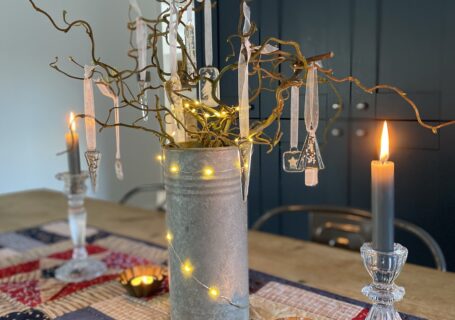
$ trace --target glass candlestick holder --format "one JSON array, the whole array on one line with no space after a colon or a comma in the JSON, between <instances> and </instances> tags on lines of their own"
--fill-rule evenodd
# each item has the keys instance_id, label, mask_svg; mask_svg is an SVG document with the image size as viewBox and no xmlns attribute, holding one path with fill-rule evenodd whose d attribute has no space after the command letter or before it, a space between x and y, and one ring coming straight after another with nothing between
<instances>
[{"instance_id":1,"label":"glass candlestick holder","mask_svg":"<svg viewBox=\"0 0 455 320\"><path fill-rule=\"evenodd\" d=\"M372 300L373 304L365 320L402 320L399 314L394 307L394 303L401 300L405 293L405 289L394 284L394 282L400 273L407 259L408 250L400 244L394 244L394 252L381 252L374 249L370 243L365 243L361 248L361 255L363 259L364 265L373 280L371 284L366 286L362 289L362 293Z\"/></svg>"},{"instance_id":2,"label":"glass candlestick holder","mask_svg":"<svg viewBox=\"0 0 455 320\"><path fill-rule=\"evenodd\" d=\"M66 172L60 173L55 177L64 182L64 190L67 196L68 202L68 219L73 247L72 259L58 268L55 273L55 277L60 280L66 282L80 282L93 279L101 275L106 271L106 267L104 263L95 259L89 257L85 246L86 242L86 226L87 214L84 203L87 188L85 182L90 175L86 172L82 172L79 174L71 174Z\"/></svg>"}]
</instances>

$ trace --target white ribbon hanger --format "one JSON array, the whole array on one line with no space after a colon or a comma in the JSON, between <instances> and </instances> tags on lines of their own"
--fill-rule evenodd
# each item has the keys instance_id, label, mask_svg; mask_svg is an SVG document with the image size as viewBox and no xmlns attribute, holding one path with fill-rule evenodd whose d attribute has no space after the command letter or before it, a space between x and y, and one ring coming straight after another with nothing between
<instances>
[{"instance_id":1,"label":"white ribbon hanger","mask_svg":"<svg viewBox=\"0 0 455 320\"><path fill-rule=\"evenodd\" d=\"M145 89L148 85L150 81L150 73L145 69L147 65L147 49L148 31L147 24L143 21L142 17L142 13L140 8L136 0L130 0L130 6L133 8L137 15L136 20L136 30L135 35L136 45L138 53L138 69L142 70L138 76L139 88L142 93L139 98L139 103L141 104L142 110L143 120L146 121L148 120L148 100L147 91L143 89Z\"/></svg>"},{"instance_id":2,"label":"white ribbon hanger","mask_svg":"<svg viewBox=\"0 0 455 320\"><path fill-rule=\"evenodd\" d=\"M123 180L124 177L123 168L121 157L120 146L120 127L117 125L120 123L119 116L119 99L117 95L116 95L108 84L99 79L96 82L98 88L103 95L112 99L114 107L114 121L116 125L115 127L116 141L116 149L115 166L115 170L116 176L118 180Z\"/></svg>"},{"instance_id":3,"label":"white ribbon hanger","mask_svg":"<svg viewBox=\"0 0 455 320\"><path fill-rule=\"evenodd\" d=\"M170 121L172 121L174 139L176 143L186 142L186 133L182 124L185 125L185 120L182 99L178 93L182 88L180 78L178 74L177 46L178 28L179 23L178 16L178 12L179 12L176 0L172 0L170 4L169 38L170 50L171 72L171 77L168 81L167 88L168 97L171 104L171 110L175 118L171 117Z\"/></svg>"},{"instance_id":4,"label":"white ribbon hanger","mask_svg":"<svg viewBox=\"0 0 455 320\"><path fill-rule=\"evenodd\" d=\"M325 168L324 167L316 136L316 133L319 121L319 106L318 83L317 68L313 63L308 70L307 77L307 82L305 100L305 113L304 113L307 136L303 147L301 159L305 172L305 185L310 186L314 186L318 184L318 171Z\"/></svg>"},{"instance_id":5,"label":"white ribbon hanger","mask_svg":"<svg viewBox=\"0 0 455 320\"><path fill-rule=\"evenodd\" d=\"M299 120L299 87L295 86L291 86L291 104L290 127L290 150L283 153L283 170L290 173L302 172L304 171L303 164L300 160L302 151L298 150Z\"/></svg>"},{"instance_id":6,"label":"white ribbon hanger","mask_svg":"<svg viewBox=\"0 0 455 320\"><path fill-rule=\"evenodd\" d=\"M91 181L92 190L96 193L98 171L101 154L96 148L96 132L95 109L92 78L95 67L86 65L84 68L84 79L83 83L84 89L84 102L85 124L86 133L87 151L85 152L85 156Z\"/></svg>"}]
</instances>

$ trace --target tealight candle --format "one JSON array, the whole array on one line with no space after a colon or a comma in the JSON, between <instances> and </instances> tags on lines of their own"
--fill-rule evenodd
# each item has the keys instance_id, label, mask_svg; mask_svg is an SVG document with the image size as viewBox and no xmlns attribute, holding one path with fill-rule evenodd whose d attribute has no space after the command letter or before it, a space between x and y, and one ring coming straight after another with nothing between
<instances>
[{"instance_id":1,"label":"tealight candle","mask_svg":"<svg viewBox=\"0 0 455 320\"><path fill-rule=\"evenodd\" d=\"M163 289L163 283L167 275L167 269L163 267L159 266L149 265L139 265L125 270L120 274L119 279L120 282L131 296L138 297L147 297L159 292Z\"/></svg>"}]
</instances>

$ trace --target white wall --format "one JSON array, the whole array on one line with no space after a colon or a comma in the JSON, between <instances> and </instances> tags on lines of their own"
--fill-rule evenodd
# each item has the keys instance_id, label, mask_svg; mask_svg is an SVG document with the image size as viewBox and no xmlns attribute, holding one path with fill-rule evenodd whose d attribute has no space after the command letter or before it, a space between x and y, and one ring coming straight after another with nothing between
<instances>
[{"instance_id":1,"label":"white wall","mask_svg":"<svg viewBox=\"0 0 455 320\"><path fill-rule=\"evenodd\" d=\"M34 11L27 0L1 0L0 5L0 148L0 194L28 189L43 188L62 190L62 184L54 178L55 174L67 169L66 156L57 157L56 153L65 148L64 134L68 128L65 119L70 110L83 113L83 99L82 82L70 79L50 68L48 64L57 56L61 56L63 63L70 54L82 63L89 63L89 46L85 33L79 29L66 34L56 31L44 16ZM102 153L99 187L96 197L117 201L128 189L141 184L161 181L161 170L153 158L159 151L159 144L155 137L146 133L122 128L121 132L125 179L122 183L116 180L114 172L114 129L107 129L98 135L98 148ZM127 56L129 36L126 27L128 16L128 0L37 0L37 4L43 7L61 22L61 13L64 8L69 12L69 19L85 19L92 25L95 35L97 55L113 66L126 67L132 62ZM159 9L155 1L139 0L144 16L155 17ZM97 115L102 117L110 106L110 101L97 93L96 100ZM83 125L81 121L78 128L81 135L81 156L85 148L85 138L83 134ZM65 63L67 69L82 76L82 71ZM133 116L122 111L121 116L125 119ZM149 121L153 125L153 116Z\"/></svg>"}]
</instances>

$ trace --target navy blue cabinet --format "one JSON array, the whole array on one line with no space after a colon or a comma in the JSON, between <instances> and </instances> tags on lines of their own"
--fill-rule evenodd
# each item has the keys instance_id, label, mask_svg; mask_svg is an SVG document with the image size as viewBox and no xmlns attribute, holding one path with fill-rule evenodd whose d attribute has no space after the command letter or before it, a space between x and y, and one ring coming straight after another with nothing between
<instances>
[{"instance_id":1,"label":"navy blue cabinet","mask_svg":"<svg viewBox=\"0 0 455 320\"><path fill-rule=\"evenodd\" d=\"M336 112L336 97L328 88L320 86L321 121L318 133L326 169L320 172L320 185L315 188L304 187L304 174L289 174L282 171L281 154L289 148L289 110L284 111L282 124L284 136L278 147L268 154L266 148L257 146L254 153L249 204L249 217L252 224L266 210L283 204L330 204L370 209L370 162L378 157L379 130L383 120L390 121L391 141L391 158L396 164L396 215L422 227L435 237L445 253L450 270L455 270L454 238L452 228L455 224L455 127L444 129L437 135L417 125L413 109L397 96L381 89L376 95L366 94L349 83L337 86L345 107L340 118L328 129L327 122ZM298 41L305 55L309 56L332 51L336 53L334 58L324 62L324 67L335 69L335 75L341 77L351 74L359 78L369 87L377 83L393 84L403 89L419 106L423 120L435 123L442 120L455 119L455 82L452 78L455 71L455 1L443 0L255 0L250 2L254 19L260 30L253 42L263 41L271 36ZM222 67L231 48L223 41L236 30L240 2L236 0L218 0L216 34L218 47L217 62ZM306 221L303 217L294 216L279 219L268 227L269 231L305 239ZM422 244L407 235L398 233L396 238L410 249L409 261L432 266L431 257ZM265 117L275 105L274 94L265 93L254 103L253 118ZM235 72L222 83L222 97L233 104L237 101L237 77ZM304 138L304 123L302 118L300 140L302 145ZM303 112L304 88L301 92L301 107Z\"/></svg>"}]
</instances>

